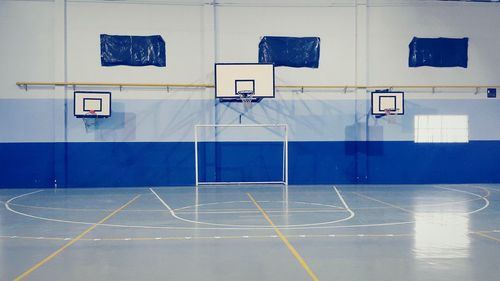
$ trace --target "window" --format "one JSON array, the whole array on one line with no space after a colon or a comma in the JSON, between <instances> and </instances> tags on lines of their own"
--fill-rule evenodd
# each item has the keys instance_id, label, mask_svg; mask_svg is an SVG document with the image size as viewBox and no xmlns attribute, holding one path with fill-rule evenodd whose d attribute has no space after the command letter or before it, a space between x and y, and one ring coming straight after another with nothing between
<instances>
[{"instance_id":1,"label":"window","mask_svg":"<svg viewBox=\"0 0 500 281\"><path fill-rule=\"evenodd\" d=\"M468 130L468 115L416 115L414 119L415 139L414 139L416 143L466 143L469 141Z\"/></svg>"}]
</instances>

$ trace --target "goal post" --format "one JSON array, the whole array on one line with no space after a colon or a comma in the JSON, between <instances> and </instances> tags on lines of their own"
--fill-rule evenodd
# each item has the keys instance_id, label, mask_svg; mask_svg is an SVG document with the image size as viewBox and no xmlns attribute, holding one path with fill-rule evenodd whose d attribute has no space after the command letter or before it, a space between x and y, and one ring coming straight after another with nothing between
<instances>
[{"instance_id":1,"label":"goal post","mask_svg":"<svg viewBox=\"0 0 500 281\"><path fill-rule=\"evenodd\" d=\"M288 124L197 124L194 129L195 161L195 178L196 186L205 185L228 185L257 184L281 184L288 185Z\"/></svg>"}]
</instances>

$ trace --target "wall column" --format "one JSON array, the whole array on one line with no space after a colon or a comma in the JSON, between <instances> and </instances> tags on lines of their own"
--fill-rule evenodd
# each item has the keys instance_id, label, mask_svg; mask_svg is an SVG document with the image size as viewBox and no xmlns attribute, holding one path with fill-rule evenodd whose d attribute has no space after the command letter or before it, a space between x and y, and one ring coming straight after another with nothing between
<instances>
[{"instance_id":1,"label":"wall column","mask_svg":"<svg viewBox=\"0 0 500 281\"><path fill-rule=\"evenodd\" d=\"M369 107L369 100L367 100L367 89L356 89L355 94L355 116L358 135L357 140L356 167L356 182L361 183L365 182L368 178L367 168L368 138L367 140L368 120L367 116ZM368 68L367 64L368 60L367 56L368 50L368 34L367 29L368 25L367 0L357 0L355 8L355 81L356 85L361 86L367 85L368 79Z\"/></svg>"},{"instance_id":2,"label":"wall column","mask_svg":"<svg viewBox=\"0 0 500 281\"><path fill-rule=\"evenodd\" d=\"M67 129L68 107L66 86L55 86L53 99L54 153L54 187L62 187L66 185L67 181ZM54 0L54 76L55 82L67 82L67 14L66 0Z\"/></svg>"}]
</instances>

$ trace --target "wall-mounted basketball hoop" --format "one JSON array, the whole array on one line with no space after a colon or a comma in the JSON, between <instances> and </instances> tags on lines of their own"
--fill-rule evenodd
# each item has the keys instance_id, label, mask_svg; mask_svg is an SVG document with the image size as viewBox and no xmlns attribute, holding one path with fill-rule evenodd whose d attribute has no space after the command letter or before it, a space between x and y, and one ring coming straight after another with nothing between
<instances>
[{"instance_id":1,"label":"wall-mounted basketball hoop","mask_svg":"<svg viewBox=\"0 0 500 281\"><path fill-rule=\"evenodd\" d=\"M89 110L89 111L82 119L84 123L86 132L88 132L97 128L98 121L98 117L95 110Z\"/></svg>"},{"instance_id":2,"label":"wall-mounted basketball hoop","mask_svg":"<svg viewBox=\"0 0 500 281\"><path fill-rule=\"evenodd\" d=\"M404 115L404 92L398 91L383 90L379 90L371 93L371 114L375 116L378 119L384 117L388 124L393 124L397 123L397 115Z\"/></svg>"},{"instance_id":3,"label":"wall-mounted basketball hoop","mask_svg":"<svg viewBox=\"0 0 500 281\"><path fill-rule=\"evenodd\" d=\"M239 102L243 103L245 112L251 108L253 103L258 103L264 98L275 98L275 88L274 65L266 63L217 63L215 66L215 97L222 102Z\"/></svg>"},{"instance_id":4,"label":"wall-mounted basketball hoop","mask_svg":"<svg viewBox=\"0 0 500 281\"><path fill-rule=\"evenodd\" d=\"M244 91L239 91L238 94L240 99L243 104L245 110L249 110L252 106L252 102L254 98L254 92L249 90L242 90Z\"/></svg>"},{"instance_id":5,"label":"wall-mounted basketball hoop","mask_svg":"<svg viewBox=\"0 0 500 281\"><path fill-rule=\"evenodd\" d=\"M78 118L82 118L84 123L86 132L96 129L100 118L107 118L111 116L111 92L96 92L78 91L74 91L74 116Z\"/></svg>"}]
</instances>

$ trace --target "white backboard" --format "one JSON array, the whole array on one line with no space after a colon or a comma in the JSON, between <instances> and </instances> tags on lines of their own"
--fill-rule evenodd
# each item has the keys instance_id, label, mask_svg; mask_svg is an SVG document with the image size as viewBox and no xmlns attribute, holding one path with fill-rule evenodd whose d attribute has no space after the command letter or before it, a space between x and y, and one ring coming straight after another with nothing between
<instances>
[{"instance_id":1,"label":"white backboard","mask_svg":"<svg viewBox=\"0 0 500 281\"><path fill-rule=\"evenodd\" d=\"M386 114L385 110L389 110L392 114L403 115L404 113L404 92L372 92L371 101L372 115L382 115Z\"/></svg>"},{"instance_id":2,"label":"white backboard","mask_svg":"<svg viewBox=\"0 0 500 281\"><path fill-rule=\"evenodd\" d=\"M215 66L215 92L216 98L239 98L238 92L254 91L254 98L274 98L275 94L274 89L274 64L244 63L217 63Z\"/></svg>"},{"instance_id":3,"label":"white backboard","mask_svg":"<svg viewBox=\"0 0 500 281\"><path fill-rule=\"evenodd\" d=\"M79 117L85 117L89 116L91 111L94 111L97 117L111 117L111 92L98 92L78 91L74 91L74 116Z\"/></svg>"}]
</instances>

